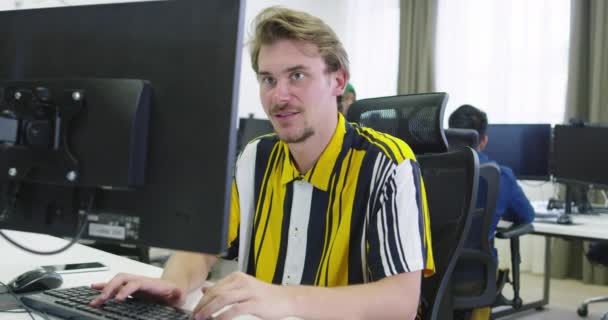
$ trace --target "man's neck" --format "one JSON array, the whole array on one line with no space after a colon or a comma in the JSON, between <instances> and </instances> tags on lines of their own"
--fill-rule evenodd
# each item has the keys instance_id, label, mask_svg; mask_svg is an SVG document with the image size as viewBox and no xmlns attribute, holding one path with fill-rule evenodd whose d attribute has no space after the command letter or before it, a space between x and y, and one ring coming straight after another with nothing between
<instances>
[{"instance_id":1,"label":"man's neck","mask_svg":"<svg viewBox=\"0 0 608 320\"><path fill-rule=\"evenodd\" d=\"M299 173L303 174L312 168L331 140L336 130L338 121L338 115L336 115L332 122L330 120L327 126L327 130L320 130L304 141L299 143L288 144L289 149Z\"/></svg>"}]
</instances>

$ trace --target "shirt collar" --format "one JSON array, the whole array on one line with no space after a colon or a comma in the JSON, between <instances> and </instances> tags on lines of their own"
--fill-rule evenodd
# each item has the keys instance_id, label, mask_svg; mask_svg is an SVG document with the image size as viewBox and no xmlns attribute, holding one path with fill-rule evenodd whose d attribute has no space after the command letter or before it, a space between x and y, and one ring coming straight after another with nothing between
<instances>
[{"instance_id":1,"label":"shirt collar","mask_svg":"<svg viewBox=\"0 0 608 320\"><path fill-rule=\"evenodd\" d=\"M282 141L281 142L285 156L284 158L283 171L281 179L282 184L286 184L294 180L301 179L307 181L315 187L324 191L327 191L332 172L336 163L336 161L341 151L346 133L346 122L342 114L338 112L338 123L335 131L330 141L313 167L304 174L300 174L293 161L289 151L288 144Z\"/></svg>"}]
</instances>

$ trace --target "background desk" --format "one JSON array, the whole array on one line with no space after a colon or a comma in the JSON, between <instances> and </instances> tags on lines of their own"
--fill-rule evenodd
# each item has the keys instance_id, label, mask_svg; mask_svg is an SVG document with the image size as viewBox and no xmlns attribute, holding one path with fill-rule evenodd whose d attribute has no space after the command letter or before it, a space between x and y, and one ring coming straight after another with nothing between
<instances>
[{"instance_id":1,"label":"background desk","mask_svg":"<svg viewBox=\"0 0 608 320\"><path fill-rule=\"evenodd\" d=\"M24 272L28 271L42 265L48 265L97 261L104 263L109 267L109 271L69 274L63 275L63 288L87 285L97 282L106 282L119 272L128 272L153 277L159 277L162 273L162 269L160 268L108 253L82 245L76 244L66 251L60 254L49 256L34 255L20 250L0 237L0 281L6 283ZM39 250L52 250L61 247L66 244L66 240L46 235L4 230L6 234L20 243ZM200 291L194 291L188 298L184 309L192 310L201 297ZM0 320L10 320L31 319L27 313L10 314L6 313L0 313ZM234 319L243 320L260 319L253 316L240 316ZM42 317L34 316L38 319Z\"/></svg>"},{"instance_id":2,"label":"background desk","mask_svg":"<svg viewBox=\"0 0 608 320\"><path fill-rule=\"evenodd\" d=\"M550 278L551 272L551 238L558 237L570 239L591 240L608 240L608 214L572 214L572 225L564 225L555 223L555 219L538 219L533 222L534 229L533 234L545 236L545 258L544 267L543 296L541 300L536 301L529 303L525 303L521 310L525 310L537 308L541 308L549 303ZM507 309L492 313L494 317L501 317L513 313L513 309ZM501 221L498 227L507 227L511 224ZM536 212L543 212L537 209Z\"/></svg>"}]
</instances>

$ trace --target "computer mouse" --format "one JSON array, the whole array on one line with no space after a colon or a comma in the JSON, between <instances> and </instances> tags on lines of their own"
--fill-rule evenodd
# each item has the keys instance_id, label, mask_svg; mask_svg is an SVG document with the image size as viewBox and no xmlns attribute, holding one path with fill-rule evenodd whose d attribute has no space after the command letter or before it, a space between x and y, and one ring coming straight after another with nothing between
<instances>
[{"instance_id":1,"label":"computer mouse","mask_svg":"<svg viewBox=\"0 0 608 320\"><path fill-rule=\"evenodd\" d=\"M7 284L14 293L26 293L45 290L58 288L62 284L63 280L60 274L52 271L47 271L43 269L36 269L29 271L22 274Z\"/></svg>"},{"instance_id":2,"label":"computer mouse","mask_svg":"<svg viewBox=\"0 0 608 320\"><path fill-rule=\"evenodd\" d=\"M557 223L560 224L572 224L572 220L570 216L571 215L566 214L562 214L557 217Z\"/></svg>"}]
</instances>

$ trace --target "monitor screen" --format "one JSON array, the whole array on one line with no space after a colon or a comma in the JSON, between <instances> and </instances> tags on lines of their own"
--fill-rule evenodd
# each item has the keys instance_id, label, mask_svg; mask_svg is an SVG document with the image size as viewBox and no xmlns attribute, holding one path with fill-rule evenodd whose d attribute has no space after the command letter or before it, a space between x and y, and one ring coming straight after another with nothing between
<instances>
[{"instance_id":1,"label":"monitor screen","mask_svg":"<svg viewBox=\"0 0 608 320\"><path fill-rule=\"evenodd\" d=\"M0 113L0 170L6 173L0 176L0 228L37 232L72 237L83 229L83 238L211 253L221 253L226 246L232 176L236 147L236 118L244 10L241 1L207 0L182 0L121 3L0 12Z\"/></svg>"},{"instance_id":2,"label":"monitor screen","mask_svg":"<svg viewBox=\"0 0 608 320\"><path fill-rule=\"evenodd\" d=\"M553 164L553 174L556 180L564 182L573 182L608 186L608 171L605 166L608 162L608 127L592 126L580 126L558 125L554 129L554 136L552 162Z\"/></svg>"},{"instance_id":3,"label":"monitor screen","mask_svg":"<svg viewBox=\"0 0 608 320\"><path fill-rule=\"evenodd\" d=\"M525 180L549 180L550 176L549 169L549 161L551 134L551 124L490 124L487 129L488 143L484 151L490 159L495 160L498 164L507 166L511 168L518 179Z\"/></svg>"}]
</instances>

